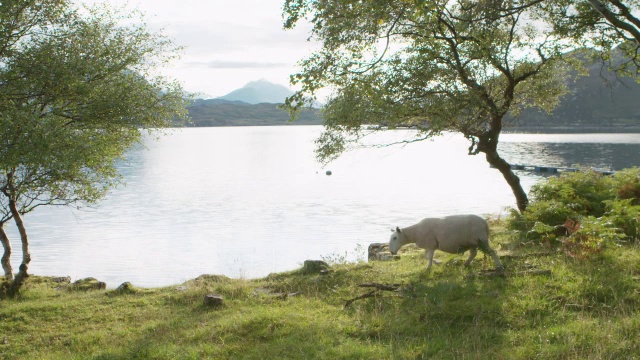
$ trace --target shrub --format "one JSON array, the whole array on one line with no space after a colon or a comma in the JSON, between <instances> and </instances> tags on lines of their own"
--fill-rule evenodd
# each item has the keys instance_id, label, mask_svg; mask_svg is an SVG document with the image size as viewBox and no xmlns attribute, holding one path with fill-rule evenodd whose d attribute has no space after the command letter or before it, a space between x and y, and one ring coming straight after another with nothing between
<instances>
[{"instance_id":1,"label":"shrub","mask_svg":"<svg viewBox=\"0 0 640 360\"><path fill-rule=\"evenodd\" d=\"M605 207L603 201L611 199L615 196L611 178L595 171L591 170L586 170L579 172L562 174L561 176L549 178L545 181L537 184L531 189L530 196L534 205L537 202L552 201L556 201L564 204L577 214L586 215L592 215L598 217L604 215ZM564 222L565 219L561 219L560 224Z\"/></svg>"},{"instance_id":2,"label":"shrub","mask_svg":"<svg viewBox=\"0 0 640 360\"><path fill-rule=\"evenodd\" d=\"M524 213L513 212L508 224L511 229L519 231L528 238L560 245L567 254L579 258L584 258L601 251L602 247L625 239L635 241L640 235L640 168L632 168L620 171L612 176L606 176L591 170L580 172L563 174L562 176L550 178L534 186L530 193L531 202Z\"/></svg>"},{"instance_id":3,"label":"shrub","mask_svg":"<svg viewBox=\"0 0 640 360\"><path fill-rule=\"evenodd\" d=\"M606 219L620 229L627 236L630 241L636 241L640 235L640 205L633 205L638 202L638 199L627 198L618 200L606 201L607 208Z\"/></svg>"},{"instance_id":4,"label":"shrub","mask_svg":"<svg viewBox=\"0 0 640 360\"><path fill-rule=\"evenodd\" d=\"M614 244L624 238L624 236L619 229L613 223L602 218L596 218L592 216L587 216L582 218L582 222L574 222L568 230L569 234L559 239L562 244L562 249L568 255L580 259L584 259L596 254L600 253L605 246Z\"/></svg>"},{"instance_id":5,"label":"shrub","mask_svg":"<svg viewBox=\"0 0 640 360\"><path fill-rule=\"evenodd\" d=\"M636 167L633 168L625 169L615 173L612 179L613 187L618 199L627 200L625 199L630 199L632 205L640 205L640 168Z\"/></svg>"}]
</instances>

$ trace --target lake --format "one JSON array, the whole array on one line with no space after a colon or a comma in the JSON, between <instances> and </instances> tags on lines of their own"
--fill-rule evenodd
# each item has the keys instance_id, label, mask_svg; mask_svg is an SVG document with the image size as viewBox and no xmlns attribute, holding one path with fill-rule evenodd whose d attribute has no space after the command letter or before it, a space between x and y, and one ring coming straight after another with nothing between
<instances>
[{"instance_id":1,"label":"lake","mask_svg":"<svg viewBox=\"0 0 640 360\"><path fill-rule=\"evenodd\" d=\"M483 156L466 156L468 143L461 135L449 134L436 139L403 146L361 149L350 152L324 168L315 161L313 151L315 139L322 130L319 126L192 128L175 130L156 141L146 141L146 148L134 148L119 165L127 185L115 189L95 208L79 211L66 208L41 208L25 217L32 252L31 273L40 275L71 276L73 280L93 276L113 287L127 280L142 288L173 285L204 274L222 274L236 278L253 278L300 267L304 260L346 256L349 260L364 259L368 243L388 241L391 228L410 225L425 217L461 213L498 214L515 205L511 191L499 172L489 167ZM615 170L640 164L640 134L502 134L500 148L503 157L513 163L555 166L584 165ZM17 269L20 257L18 237L11 224L7 225L14 246L13 267ZM519 172L525 191L541 179L539 174ZM380 135L395 139L412 135L411 130L400 130Z\"/></svg>"}]
</instances>

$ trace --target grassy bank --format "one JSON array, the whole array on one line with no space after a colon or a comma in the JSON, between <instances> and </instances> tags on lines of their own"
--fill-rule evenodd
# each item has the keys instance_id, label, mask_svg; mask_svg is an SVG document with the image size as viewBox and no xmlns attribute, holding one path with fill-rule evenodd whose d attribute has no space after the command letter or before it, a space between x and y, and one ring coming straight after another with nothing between
<instances>
[{"instance_id":1,"label":"grassy bank","mask_svg":"<svg viewBox=\"0 0 640 360\"><path fill-rule=\"evenodd\" d=\"M479 256L469 269L461 266L465 256L436 254L443 262L428 272L421 251L404 247L398 261L332 265L330 273L324 275L299 271L276 274L258 280L234 280L219 276L206 276L172 287L123 291L82 291L55 290L56 285L32 276L19 299L0 301L0 359L204 359L421 359L640 359L640 246L632 245L607 247L603 252L588 260L578 260L539 245L522 244L500 224L493 224L494 242L509 272L506 277L482 276L480 271L493 264ZM373 283L400 284L400 291L377 291L375 296L355 300L345 308L345 301L373 291L358 284ZM222 295L226 304L217 308L205 307L203 297L210 292ZM530 270L551 270L550 275L537 275Z\"/></svg>"}]
</instances>

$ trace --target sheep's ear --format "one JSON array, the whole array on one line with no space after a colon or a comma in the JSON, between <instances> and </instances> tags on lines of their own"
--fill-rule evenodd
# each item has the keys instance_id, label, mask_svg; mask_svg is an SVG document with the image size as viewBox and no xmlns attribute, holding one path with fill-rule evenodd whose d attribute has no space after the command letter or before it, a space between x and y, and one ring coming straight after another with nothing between
<instances>
[{"instance_id":1,"label":"sheep's ear","mask_svg":"<svg viewBox=\"0 0 640 360\"><path fill-rule=\"evenodd\" d=\"M401 231L399 227L396 227L396 232L401 233Z\"/></svg>"}]
</instances>

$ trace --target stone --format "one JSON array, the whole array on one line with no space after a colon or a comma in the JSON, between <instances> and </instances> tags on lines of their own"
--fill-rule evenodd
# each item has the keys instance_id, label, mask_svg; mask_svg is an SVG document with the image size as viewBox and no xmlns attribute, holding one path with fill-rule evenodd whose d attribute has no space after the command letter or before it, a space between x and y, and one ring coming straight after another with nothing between
<instances>
[{"instance_id":1,"label":"stone","mask_svg":"<svg viewBox=\"0 0 640 360\"><path fill-rule=\"evenodd\" d=\"M388 247L388 243L371 243L368 248L368 261L385 261L396 260L400 258L398 255L393 255L389 252L384 250Z\"/></svg>"},{"instance_id":2,"label":"stone","mask_svg":"<svg viewBox=\"0 0 640 360\"><path fill-rule=\"evenodd\" d=\"M387 261L396 260L400 259L400 256L396 255L392 255L391 253L387 252L385 253L380 253L376 254L376 258L372 260L381 261Z\"/></svg>"},{"instance_id":3,"label":"stone","mask_svg":"<svg viewBox=\"0 0 640 360\"><path fill-rule=\"evenodd\" d=\"M69 276L66 276L62 277L51 277L50 280L55 283L70 283L71 281L71 277Z\"/></svg>"},{"instance_id":4,"label":"stone","mask_svg":"<svg viewBox=\"0 0 640 360\"><path fill-rule=\"evenodd\" d=\"M217 294L206 294L204 298L204 305L208 307L218 307L224 305L224 300L222 296Z\"/></svg>"},{"instance_id":5,"label":"stone","mask_svg":"<svg viewBox=\"0 0 640 360\"><path fill-rule=\"evenodd\" d=\"M135 289L133 285L129 282L124 282L116 288L117 293L118 292L127 293L131 293L135 292Z\"/></svg>"},{"instance_id":6,"label":"stone","mask_svg":"<svg viewBox=\"0 0 640 360\"><path fill-rule=\"evenodd\" d=\"M228 282L230 279L229 277L223 275L211 274L203 274L194 279L197 281L211 282L222 283Z\"/></svg>"},{"instance_id":7,"label":"stone","mask_svg":"<svg viewBox=\"0 0 640 360\"><path fill-rule=\"evenodd\" d=\"M78 280L71 284L70 289L75 290L102 290L106 289L106 283L99 281L94 278L91 277L87 278Z\"/></svg>"},{"instance_id":8,"label":"stone","mask_svg":"<svg viewBox=\"0 0 640 360\"><path fill-rule=\"evenodd\" d=\"M377 254L383 251L385 250L383 249L389 245L386 243L371 243L368 247L368 259L371 260L376 260Z\"/></svg>"},{"instance_id":9,"label":"stone","mask_svg":"<svg viewBox=\"0 0 640 360\"><path fill-rule=\"evenodd\" d=\"M325 262L321 260L305 260L303 266L303 271L307 273L320 273L325 272L329 269L329 265Z\"/></svg>"}]
</instances>

